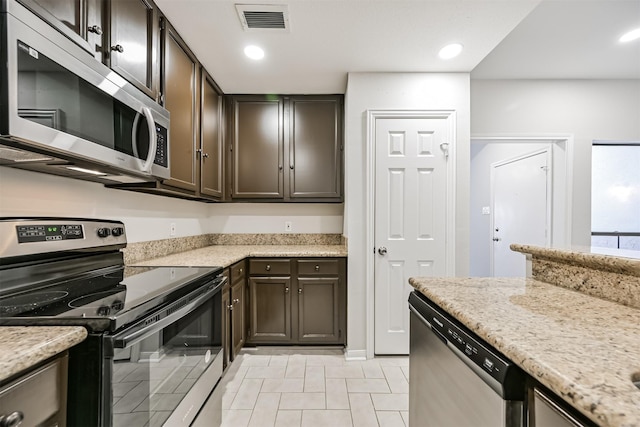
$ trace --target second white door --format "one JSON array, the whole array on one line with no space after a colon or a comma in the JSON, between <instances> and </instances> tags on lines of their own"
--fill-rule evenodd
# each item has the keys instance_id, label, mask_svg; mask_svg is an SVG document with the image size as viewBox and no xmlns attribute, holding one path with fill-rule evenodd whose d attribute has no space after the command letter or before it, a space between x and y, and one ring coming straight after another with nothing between
<instances>
[{"instance_id":1,"label":"second white door","mask_svg":"<svg viewBox=\"0 0 640 427\"><path fill-rule=\"evenodd\" d=\"M542 246L548 246L550 235L550 212L551 188L549 184L551 171L550 149L545 149L493 164L491 169L492 195L492 234L493 238L492 273L493 277L524 277L526 273L526 264L524 255L509 249L512 243Z\"/></svg>"},{"instance_id":2,"label":"second white door","mask_svg":"<svg viewBox=\"0 0 640 427\"><path fill-rule=\"evenodd\" d=\"M434 115L433 118L377 118L375 129L375 217L374 224L375 242L374 339L375 354L409 354L409 313L407 301L411 288L407 280L413 276L446 276L447 221L454 221L447 217L447 160L453 141L453 115L441 116Z\"/></svg>"}]
</instances>

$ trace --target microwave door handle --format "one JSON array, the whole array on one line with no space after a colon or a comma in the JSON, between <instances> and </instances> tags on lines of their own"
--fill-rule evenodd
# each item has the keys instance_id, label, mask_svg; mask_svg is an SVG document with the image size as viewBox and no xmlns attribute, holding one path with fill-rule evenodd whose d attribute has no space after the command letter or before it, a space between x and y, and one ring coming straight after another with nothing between
<instances>
[{"instance_id":1,"label":"microwave door handle","mask_svg":"<svg viewBox=\"0 0 640 427\"><path fill-rule=\"evenodd\" d=\"M150 144L147 157L141 167L141 171L147 174L150 174L152 165L155 158L157 147L157 136L155 130L155 124L151 110L147 107L142 107L142 111L147 121L150 140ZM140 113L137 113L132 128L132 150L135 157L139 158L137 135L137 130L139 125Z\"/></svg>"},{"instance_id":2,"label":"microwave door handle","mask_svg":"<svg viewBox=\"0 0 640 427\"><path fill-rule=\"evenodd\" d=\"M147 158L145 162L142 167L142 171L151 174L151 170L153 163L155 159L157 148L157 135L155 129L155 122L151 110L147 107L143 107L143 111L147 120L148 129L150 140L150 144L148 153Z\"/></svg>"},{"instance_id":3,"label":"microwave door handle","mask_svg":"<svg viewBox=\"0 0 640 427\"><path fill-rule=\"evenodd\" d=\"M139 125L141 114L139 111L138 113L136 113L132 127L131 133L132 143L132 147L133 155L137 158L139 159L138 143L137 138L137 130Z\"/></svg>"}]
</instances>

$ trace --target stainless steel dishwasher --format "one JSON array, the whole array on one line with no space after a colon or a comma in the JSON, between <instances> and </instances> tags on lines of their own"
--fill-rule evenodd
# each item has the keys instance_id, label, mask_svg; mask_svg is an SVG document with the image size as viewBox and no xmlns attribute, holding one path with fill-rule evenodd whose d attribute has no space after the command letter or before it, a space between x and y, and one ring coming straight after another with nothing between
<instances>
[{"instance_id":1,"label":"stainless steel dishwasher","mask_svg":"<svg viewBox=\"0 0 640 427\"><path fill-rule=\"evenodd\" d=\"M416 427L519 427L524 426L525 375L523 371L445 312L421 293L414 291L409 296L410 320L410 369L409 392L409 425Z\"/></svg>"}]
</instances>

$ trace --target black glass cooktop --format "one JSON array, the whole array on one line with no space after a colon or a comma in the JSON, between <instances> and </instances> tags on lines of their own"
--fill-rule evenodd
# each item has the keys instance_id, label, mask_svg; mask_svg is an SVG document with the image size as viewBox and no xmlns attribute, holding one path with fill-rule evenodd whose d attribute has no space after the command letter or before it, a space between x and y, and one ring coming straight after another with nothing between
<instances>
[{"instance_id":1,"label":"black glass cooktop","mask_svg":"<svg viewBox=\"0 0 640 427\"><path fill-rule=\"evenodd\" d=\"M31 325L35 324L58 325L86 325L90 330L113 331L151 311L163 306L209 282L217 277L222 269L218 267L133 267L113 266L96 271L88 271L68 277L60 277L56 280L50 280L40 277L37 283L8 290L6 286L0 286L0 325Z\"/></svg>"}]
</instances>

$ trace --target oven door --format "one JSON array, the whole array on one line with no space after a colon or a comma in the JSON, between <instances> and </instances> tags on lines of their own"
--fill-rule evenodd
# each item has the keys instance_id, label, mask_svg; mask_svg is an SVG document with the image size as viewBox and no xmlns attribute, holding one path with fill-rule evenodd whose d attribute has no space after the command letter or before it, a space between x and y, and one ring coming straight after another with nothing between
<instances>
[{"instance_id":1,"label":"oven door","mask_svg":"<svg viewBox=\"0 0 640 427\"><path fill-rule=\"evenodd\" d=\"M155 312L141 322L107 339L114 353L104 360L110 366L107 370L111 371L111 385L104 384L111 393L105 393L103 403L104 425L123 426L169 425L174 426L190 425L219 380L222 374L221 329L221 285L191 301L180 300L163 309L161 313Z\"/></svg>"}]
</instances>

